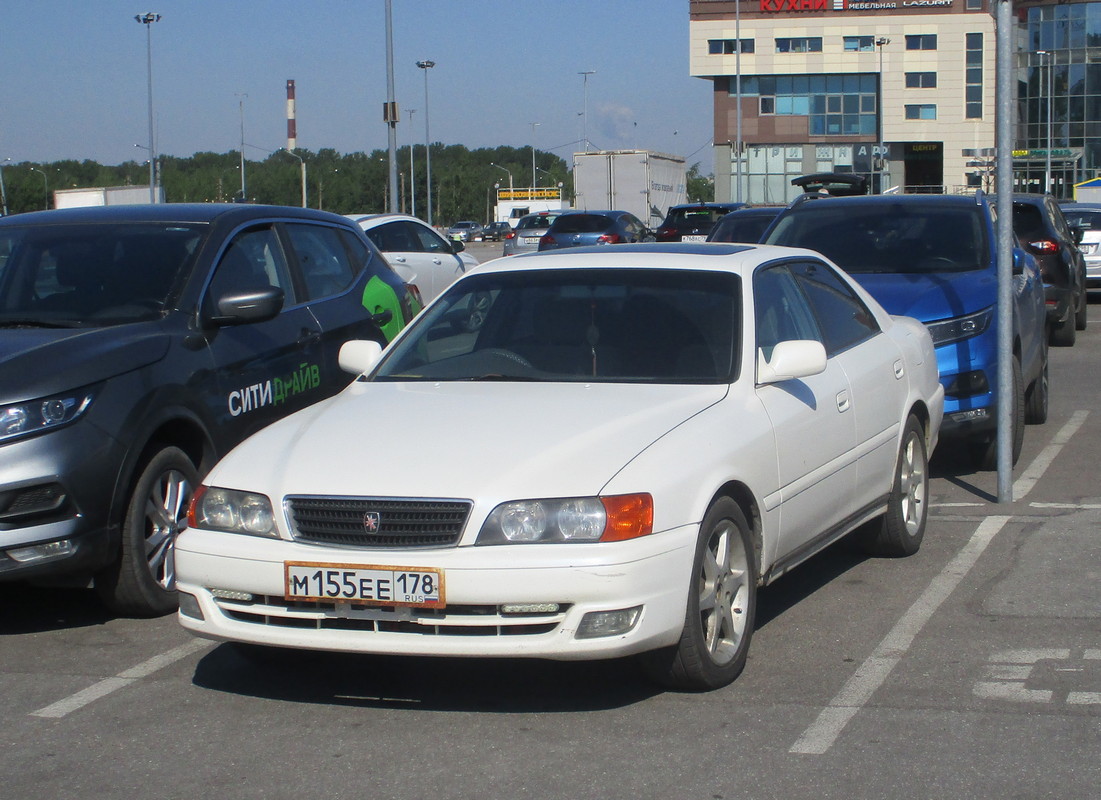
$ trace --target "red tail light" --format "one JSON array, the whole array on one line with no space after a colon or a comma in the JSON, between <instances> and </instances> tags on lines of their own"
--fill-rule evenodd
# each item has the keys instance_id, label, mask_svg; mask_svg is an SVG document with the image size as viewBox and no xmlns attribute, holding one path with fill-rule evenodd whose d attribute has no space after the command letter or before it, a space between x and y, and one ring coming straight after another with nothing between
<instances>
[{"instance_id":1,"label":"red tail light","mask_svg":"<svg viewBox=\"0 0 1101 800\"><path fill-rule=\"evenodd\" d=\"M504 238L507 239L511 239L515 238L516 235L514 231L510 231L510 232L506 234Z\"/></svg>"},{"instance_id":2,"label":"red tail light","mask_svg":"<svg viewBox=\"0 0 1101 800\"><path fill-rule=\"evenodd\" d=\"M597 238L597 244L609 244L620 243L622 240L618 234L613 233L611 234L604 234Z\"/></svg>"},{"instance_id":3,"label":"red tail light","mask_svg":"<svg viewBox=\"0 0 1101 800\"><path fill-rule=\"evenodd\" d=\"M540 245L545 245L555 244L555 240L549 233L542 235L539 241Z\"/></svg>"},{"instance_id":4,"label":"red tail light","mask_svg":"<svg viewBox=\"0 0 1101 800\"><path fill-rule=\"evenodd\" d=\"M1044 254L1057 253L1059 250L1059 245L1056 241L1044 239L1042 240L1030 241L1029 246L1038 252Z\"/></svg>"}]
</instances>

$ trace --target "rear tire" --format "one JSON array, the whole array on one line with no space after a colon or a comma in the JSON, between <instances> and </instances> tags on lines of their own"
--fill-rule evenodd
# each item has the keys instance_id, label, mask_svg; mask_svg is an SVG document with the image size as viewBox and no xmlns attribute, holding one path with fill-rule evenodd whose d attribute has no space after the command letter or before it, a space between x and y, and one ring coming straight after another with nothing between
<instances>
[{"instance_id":1,"label":"rear tire","mask_svg":"<svg viewBox=\"0 0 1101 800\"><path fill-rule=\"evenodd\" d=\"M928 514L928 458L924 429L916 417L910 416L906 422L886 512L879 518L871 521L859 529L859 541L865 551L872 555L887 557L903 557L917 553L922 541Z\"/></svg>"},{"instance_id":2,"label":"rear tire","mask_svg":"<svg viewBox=\"0 0 1101 800\"><path fill-rule=\"evenodd\" d=\"M175 588L174 552L175 538L183 524L192 494L199 481L198 471L183 450L169 446L153 452L146 462L133 486L122 525L119 559L96 576L95 587L105 604L118 614L142 617L160 616L176 610L178 603Z\"/></svg>"},{"instance_id":3,"label":"rear tire","mask_svg":"<svg viewBox=\"0 0 1101 800\"><path fill-rule=\"evenodd\" d=\"M1075 316L1075 326L1078 331L1082 331L1086 330L1088 321L1088 294L1083 283L1083 287L1080 293L1080 301Z\"/></svg>"},{"instance_id":4,"label":"rear tire","mask_svg":"<svg viewBox=\"0 0 1101 800\"><path fill-rule=\"evenodd\" d=\"M675 646L643 655L642 664L649 676L662 685L676 690L701 691L716 689L731 683L744 669L754 624L757 583L757 569L751 532L741 508L732 499L724 497L715 501L709 509L700 527L689 588L685 622L679 643Z\"/></svg>"},{"instance_id":5,"label":"rear tire","mask_svg":"<svg viewBox=\"0 0 1101 800\"><path fill-rule=\"evenodd\" d=\"M1044 424L1048 419L1049 396L1049 372L1047 347L1045 343L1042 354L1042 366L1039 374L1036 379L1026 392L1025 401L1025 424L1033 425Z\"/></svg>"}]
</instances>

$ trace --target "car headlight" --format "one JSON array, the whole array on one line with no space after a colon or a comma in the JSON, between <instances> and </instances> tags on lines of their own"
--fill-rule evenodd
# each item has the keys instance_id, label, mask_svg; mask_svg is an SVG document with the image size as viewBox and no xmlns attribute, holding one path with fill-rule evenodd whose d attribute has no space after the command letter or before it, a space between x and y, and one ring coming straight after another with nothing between
<instances>
[{"instance_id":1,"label":"car headlight","mask_svg":"<svg viewBox=\"0 0 1101 800\"><path fill-rule=\"evenodd\" d=\"M188 526L201 529L277 538L272 504L267 496L256 493L204 486L195 491L188 513Z\"/></svg>"},{"instance_id":2,"label":"car headlight","mask_svg":"<svg viewBox=\"0 0 1101 800\"><path fill-rule=\"evenodd\" d=\"M653 501L651 495L643 493L617 496L522 500L503 503L491 512L479 533L476 545L578 542L605 542L632 539L651 533L653 524Z\"/></svg>"},{"instance_id":3,"label":"car headlight","mask_svg":"<svg viewBox=\"0 0 1101 800\"><path fill-rule=\"evenodd\" d=\"M986 331L989 327L994 315L995 307L990 307L969 315L925 324L932 338L934 346L938 346L976 336Z\"/></svg>"},{"instance_id":4,"label":"car headlight","mask_svg":"<svg viewBox=\"0 0 1101 800\"><path fill-rule=\"evenodd\" d=\"M75 391L27 402L4 406L0 406L0 443L24 436L62 427L76 420L86 412L94 397L94 392L90 388Z\"/></svg>"}]
</instances>

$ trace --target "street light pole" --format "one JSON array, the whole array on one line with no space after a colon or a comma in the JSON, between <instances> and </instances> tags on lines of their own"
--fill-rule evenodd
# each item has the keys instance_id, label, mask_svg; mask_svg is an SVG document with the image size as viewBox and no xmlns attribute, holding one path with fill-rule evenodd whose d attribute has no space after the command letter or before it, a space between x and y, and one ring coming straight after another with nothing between
<instances>
[{"instance_id":1,"label":"street light pole","mask_svg":"<svg viewBox=\"0 0 1101 800\"><path fill-rule=\"evenodd\" d=\"M5 186L3 176L3 163L10 162L11 158L5 158L0 164L0 202L2 202L2 215L6 217L9 213Z\"/></svg>"},{"instance_id":2,"label":"street light pole","mask_svg":"<svg viewBox=\"0 0 1101 800\"><path fill-rule=\"evenodd\" d=\"M235 93L239 98L240 124L240 162L241 184L240 195L241 193L241 202L246 202L247 198L244 148L245 144L244 137L244 127L243 100L248 96L247 93Z\"/></svg>"},{"instance_id":3,"label":"street light pole","mask_svg":"<svg viewBox=\"0 0 1101 800\"><path fill-rule=\"evenodd\" d=\"M583 77L583 90L584 94L583 117L583 129L584 151L588 152L589 141L587 133L587 125L588 93L587 86L588 76L596 73L596 70L588 70L579 72Z\"/></svg>"},{"instance_id":4,"label":"street light pole","mask_svg":"<svg viewBox=\"0 0 1101 800\"><path fill-rule=\"evenodd\" d=\"M149 203L156 203L158 199L155 187L155 166L156 158L154 136L153 93L151 44L151 30L152 24L160 20L162 15L154 13L146 13L134 16L137 22L145 25L147 33L147 68L148 126L150 161L149 187L150 197Z\"/></svg>"},{"instance_id":5,"label":"street light pole","mask_svg":"<svg viewBox=\"0 0 1101 800\"><path fill-rule=\"evenodd\" d=\"M301 181L301 203L303 208L307 208L307 182L306 165L303 157L299 156L287 147L282 149L293 157L300 161Z\"/></svg>"},{"instance_id":6,"label":"street light pole","mask_svg":"<svg viewBox=\"0 0 1101 800\"><path fill-rule=\"evenodd\" d=\"M541 125L541 123L535 122L530 123L532 130L532 142L531 146L532 154L532 175L533 179L532 183L532 187L537 186L537 180L535 158L535 128Z\"/></svg>"},{"instance_id":7,"label":"street light pole","mask_svg":"<svg viewBox=\"0 0 1101 800\"><path fill-rule=\"evenodd\" d=\"M409 150L410 166L410 212L411 216L416 216L415 205L415 183L414 160L414 144L412 136L410 136ZM417 109L407 109L410 126L410 131L412 131L412 117Z\"/></svg>"},{"instance_id":8,"label":"street light pole","mask_svg":"<svg viewBox=\"0 0 1101 800\"><path fill-rule=\"evenodd\" d=\"M1041 66L1045 57L1048 63L1047 78L1046 127L1045 182L1043 192L1047 193L1051 191L1052 175L1052 163L1051 154L1053 139L1053 67L1054 53L1046 50L1039 50L1035 53L1041 57Z\"/></svg>"},{"instance_id":9,"label":"street light pole","mask_svg":"<svg viewBox=\"0 0 1101 800\"><path fill-rule=\"evenodd\" d=\"M513 175L511 171L501 166L491 162L490 166L500 169L504 171L508 174L509 178L509 188L511 192L514 188L513 179Z\"/></svg>"},{"instance_id":10,"label":"street light pole","mask_svg":"<svg viewBox=\"0 0 1101 800\"><path fill-rule=\"evenodd\" d=\"M430 60L416 61L416 66L424 71L425 95L425 134L426 156L427 221L429 225L433 225L431 178L430 143L429 112L428 70L435 66L435 62Z\"/></svg>"},{"instance_id":11,"label":"street light pole","mask_svg":"<svg viewBox=\"0 0 1101 800\"><path fill-rule=\"evenodd\" d=\"M30 167L31 170L38 172L43 175L44 181L44 210L49 210L48 176L46 172L40 169L34 167Z\"/></svg>"},{"instance_id":12,"label":"street light pole","mask_svg":"<svg viewBox=\"0 0 1101 800\"><path fill-rule=\"evenodd\" d=\"M886 172L886 166L884 138L884 119L883 98L885 94L883 87L883 48L892 41L887 37L878 37L874 42L879 51L879 95L877 101L879 141L879 180L878 193L882 193L884 189L883 183ZM875 172L875 163L873 159L873 172Z\"/></svg>"}]
</instances>

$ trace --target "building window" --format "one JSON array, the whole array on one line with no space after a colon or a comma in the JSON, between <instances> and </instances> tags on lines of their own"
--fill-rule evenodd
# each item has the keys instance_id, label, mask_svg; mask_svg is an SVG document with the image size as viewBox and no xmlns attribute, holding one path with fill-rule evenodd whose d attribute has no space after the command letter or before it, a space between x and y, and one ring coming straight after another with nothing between
<instances>
[{"instance_id":1,"label":"building window","mask_svg":"<svg viewBox=\"0 0 1101 800\"><path fill-rule=\"evenodd\" d=\"M919 35L905 35L906 50L937 50L937 34L921 34Z\"/></svg>"},{"instance_id":2,"label":"building window","mask_svg":"<svg viewBox=\"0 0 1101 800\"><path fill-rule=\"evenodd\" d=\"M712 39L708 41L709 54L714 55L728 55L738 53L738 40L734 39ZM755 53L754 39L741 39L741 53Z\"/></svg>"},{"instance_id":3,"label":"building window","mask_svg":"<svg viewBox=\"0 0 1101 800\"><path fill-rule=\"evenodd\" d=\"M808 117L808 132L814 136L875 136L877 123L876 73L863 74L791 75L769 75L747 76L742 79L742 96L758 97L758 107L760 115L795 116Z\"/></svg>"},{"instance_id":4,"label":"building window","mask_svg":"<svg viewBox=\"0 0 1101 800\"><path fill-rule=\"evenodd\" d=\"M966 37L965 52L965 119L981 119L983 115L983 33L967 33Z\"/></svg>"},{"instance_id":5,"label":"building window","mask_svg":"<svg viewBox=\"0 0 1101 800\"><path fill-rule=\"evenodd\" d=\"M937 117L937 109L935 104L907 104L905 107L905 118L911 120L935 120Z\"/></svg>"},{"instance_id":6,"label":"building window","mask_svg":"<svg viewBox=\"0 0 1101 800\"><path fill-rule=\"evenodd\" d=\"M981 11L983 8L983 0L966 0L965 10L972 11Z\"/></svg>"},{"instance_id":7,"label":"building window","mask_svg":"<svg viewBox=\"0 0 1101 800\"><path fill-rule=\"evenodd\" d=\"M870 36L845 36L843 40L844 44L844 50L848 52L866 52L874 50L874 37Z\"/></svg>"},{"instance_id":8,"label":"building window","mask_svg":"<svg viewBox=\"0 0 1101 800\"><path fill-rule=\"evenodd\" d=\"M797 37L795 38L775 38L776 52L783 53L791 52L794 53L817 52L822 52L822 37Z\"/></svg>"},{"instance_id":9,"label":"building window","mask_svg":"<svg viewBox=\"0 0 1101 800\"><path fill-rule=\"evenodd\" d=\"M907 72L905 75L905 84L906 88L937 88L937 76L935 72Z\"/></svg>"}]
</instances>

